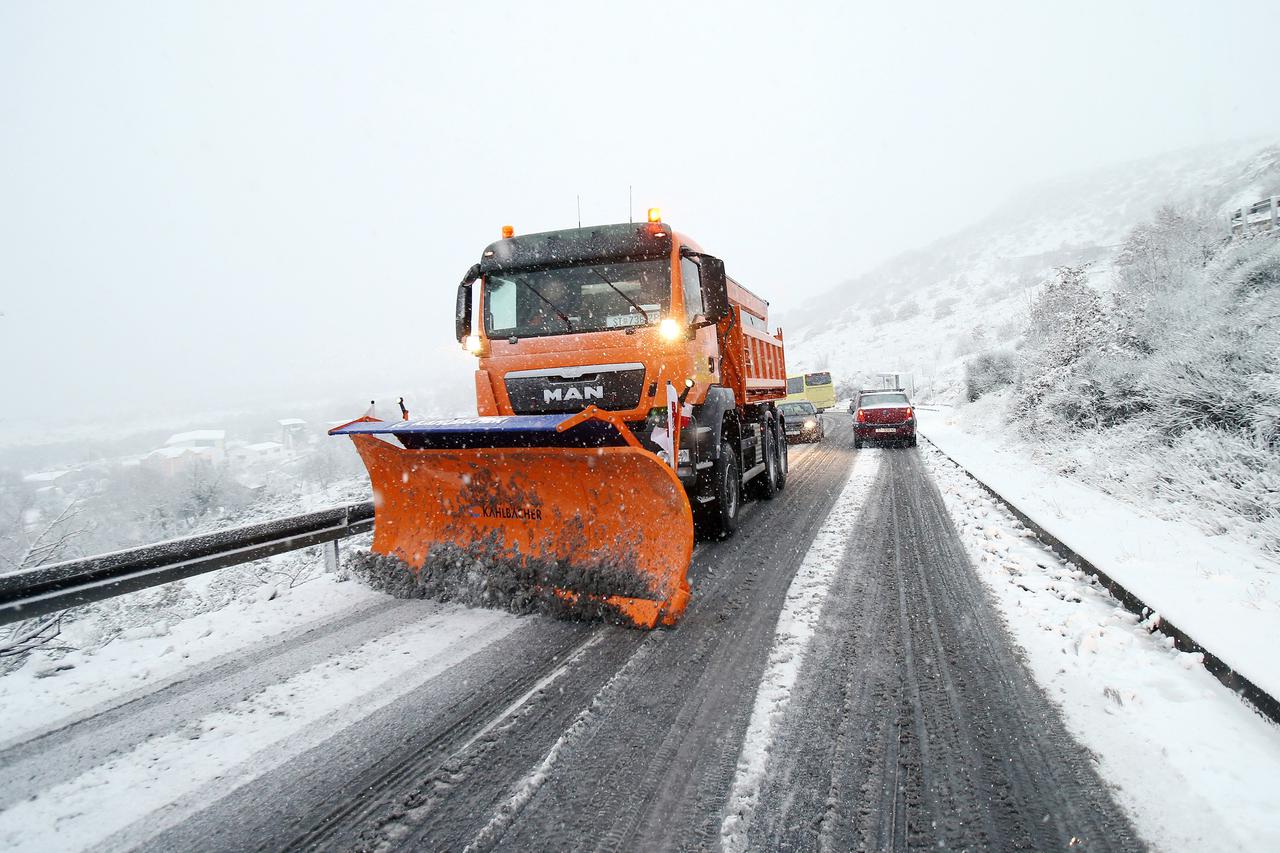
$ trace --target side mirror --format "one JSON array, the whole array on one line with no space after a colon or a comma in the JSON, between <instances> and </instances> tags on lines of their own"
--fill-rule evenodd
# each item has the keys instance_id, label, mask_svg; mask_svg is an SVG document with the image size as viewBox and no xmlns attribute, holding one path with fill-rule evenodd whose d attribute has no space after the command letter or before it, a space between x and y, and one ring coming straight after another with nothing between
<instances>
[{"instance_id":1,"label":"side mirror","mask_svg":"<svg viewBox=\"0 0 1280 853\"><path fill-rule=\"evenodd\" d=\"M455 317L455 327L456 337L459 343L471 332L472 322L472 290L474 282L479 279L480 275L479 265L477 264L468 270L457 290Z\"/></svg>"},{"instance_id":2,"label":"side mirror","mask_svg":"<svg viewBox=\"0 0 1280 853\"><path fill-rule=\"evenodd\" d=\"M699 263L703 302L706 319L714 324L731 315L731 307L727 291L727 282L723 261L708 255L702 255L698 257Z\"/></svg>"}]
</instances>

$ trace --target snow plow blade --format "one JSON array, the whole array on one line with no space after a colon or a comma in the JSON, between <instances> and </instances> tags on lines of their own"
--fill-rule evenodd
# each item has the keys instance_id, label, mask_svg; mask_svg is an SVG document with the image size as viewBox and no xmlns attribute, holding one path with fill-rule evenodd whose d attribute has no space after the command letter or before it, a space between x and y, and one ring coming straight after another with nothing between
<instances>
[{"instance_id":1,"label":"snow plow blade","mask_svg":"<svg viewBox=\"0 0 1280 853\"><path fill-rule=\"evenodd\" d=\"M593 407L579 414L387 421L365 419L330 430L331 435L350 435L370 475L375 509L374 552L398 558L416 572L435 560L471 559L500 586L517 584L562 605L570 613L591 613L645 628L676 623L689 599L687 572L693 548L693 525L689 499L671 468L641 446L622 421Z\"/></svg>"}]
</instances>

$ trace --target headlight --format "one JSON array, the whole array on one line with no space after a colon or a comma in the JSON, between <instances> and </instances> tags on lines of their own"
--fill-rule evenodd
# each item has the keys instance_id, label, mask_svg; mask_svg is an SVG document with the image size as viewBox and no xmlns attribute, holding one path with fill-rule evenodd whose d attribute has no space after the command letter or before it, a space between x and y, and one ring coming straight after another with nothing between
<instances>
[{"instance_id":1,"label":"headlight","mask_svg":"<svg viewBox=\"0 0 1280 853\"><path fill-rule=\"evenodd\" d=\"M465 347L471 354L480 354L483 349L483 340L477 335L472 334L465 337Z\"/></svg>"},{"instance_id":2,"label":"headlight","mask_svg":"<svg viewBox=\"0 0 1280 853\"><path fill-rule=\"evenodd\" d=\"M802 427L807 430L811 430L816 428L817 424L815 420L810 419L805 421Z\"/></svg>"},{"instance_id":3,"label":"headlight","mask_svg":"<svg viewBox=\"0 0 1280 853\"><path fill-rule=\"evenodd\" d=\"M683 331L680 324L673 318L668 317L663 319L659 324L658 329L661 336L666 340L673 341L681 337Z\"/></svg>"}]
</instances>

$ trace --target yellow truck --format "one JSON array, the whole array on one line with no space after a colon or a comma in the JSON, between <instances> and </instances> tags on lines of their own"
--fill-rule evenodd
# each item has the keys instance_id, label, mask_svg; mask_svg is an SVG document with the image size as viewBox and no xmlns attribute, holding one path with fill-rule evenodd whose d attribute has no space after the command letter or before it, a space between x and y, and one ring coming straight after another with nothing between
<instances>
[{"instance_id":1,"label":"yellow truck","mask_svg":"<svg viewBox=\"0 0 1280 853\"><path fill-rule=\"evenodd\" d=\"M830 372L824 371L787 376L787 402L808 401L820 412L834 407L836 402L835 390Z\"/></svg>"}]
</instances>

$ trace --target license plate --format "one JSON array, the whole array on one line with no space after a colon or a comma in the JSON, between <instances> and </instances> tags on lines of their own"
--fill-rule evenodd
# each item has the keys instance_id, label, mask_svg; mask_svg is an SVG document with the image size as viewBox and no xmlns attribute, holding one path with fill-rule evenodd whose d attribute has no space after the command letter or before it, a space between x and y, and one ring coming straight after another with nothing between
<instances>
[{"instance_id":1,"label":"license plate","mask_svg":"<svg viewBox=\"0 0 1280 853\"><path fill-rule=\"evenodd\" d=\"M894 433L897 431L893 428L878 428L874 430L877 433Z\"/></svg>"}]
</instances>

